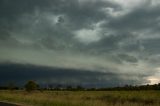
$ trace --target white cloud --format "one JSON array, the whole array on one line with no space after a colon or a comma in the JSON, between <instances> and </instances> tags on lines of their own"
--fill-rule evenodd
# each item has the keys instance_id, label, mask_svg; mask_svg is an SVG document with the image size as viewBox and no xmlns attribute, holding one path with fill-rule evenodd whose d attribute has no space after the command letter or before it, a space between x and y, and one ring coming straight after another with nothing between
<instances>
[{"instance_id":1,"label":"white cloud","mask_svg":"<svg viewBox=\"0 0 160 106\"><path fill-rule=\"evenodd\" d=\"M109 15L113 17L117 17L125 15L127 13L126 9L125 11L123 10L124 11L120 10L116 11L114 8L106 7L108 8L104 8L101 10L105 12L107 16Z\"/></svg>"},{"instance_id":2,"label":"white cloud","mask_svg":"<svg viewBox=\"0 0 160 106\"><path fill-rule=\"evenodd\" d=\"M80 41L81 42L86 44L99 41L102 37L102 33L101 35L102 29L101 31L100 25L104 23L103 22L102 20L101 22L95 23L90 26L93 28L89 29L82 29L74 32L75 36L74 38Z\"/></svg>"},{"instance_id":3,"label":"white cloud","mask_svg":"<svg viewBox=\"0 0 160 106\"><path fill-rule=\"evenodd\" d=\"M152 76L150 77L148 77L148 79L150 82L150 84L156 84L160 83L160 79L158 75L158 77Z\"/></svg>"},{"instance_id":4,"label":"white cloud","mask_svg":"<svg viewBox=\"0 0 160 106\"><path fill-rule=\"evenodd\" d=\"M123 7L126 8L134 8L143 4L148 3L151 1L149 0L109 0L115 2L119 4Z\"/></svg>"},{"instance_id":5,"label":"white cloud","mask_svg":"<svg viewBox=\"0 0 160 106\"><path fill-rule=\"evenodd\" d=\"M149 0L151 1L151 5L154 6L156 6L160 5L160 1L158 0Z\"/></svg>"},{"instance_id":6,"label":"white cloud","mask_svg":"<svg viewBox=\"0 0 160 106\"><path fill-rule=\"evenodd\" d=\"M87 44L92 42L96 42L100 40L99 33L99 31L90 29L81 29L83 30L76 31L75 34L76 36L74 37L80 41L80 42L85 43Z\"/></svg>"}]
</instances>

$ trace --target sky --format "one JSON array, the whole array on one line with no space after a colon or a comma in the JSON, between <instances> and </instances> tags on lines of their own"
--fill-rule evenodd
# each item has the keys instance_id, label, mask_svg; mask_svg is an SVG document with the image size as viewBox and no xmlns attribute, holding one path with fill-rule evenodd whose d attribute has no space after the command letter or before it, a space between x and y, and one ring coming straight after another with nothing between
<instances>
[{"instance_id":1,"label":"sky","mask_svg":"<svg viewBox=\"0 0 160 106\"><path fill-rule=\"evenodd\" d=\"M10 82L23 83L28 80L34 80L40 83L79 84L86 86L101 87L122 86L127 84L131 85L152 84L160 83L160 5L160 1L156 0L0 0L0 85L5 84Z\"/></svg>"}]
</instances>

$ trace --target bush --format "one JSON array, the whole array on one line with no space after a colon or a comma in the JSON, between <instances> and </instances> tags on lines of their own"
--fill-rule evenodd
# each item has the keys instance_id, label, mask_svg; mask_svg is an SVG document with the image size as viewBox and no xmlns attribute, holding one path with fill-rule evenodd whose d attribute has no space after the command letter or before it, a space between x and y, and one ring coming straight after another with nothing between
<instances>
[{"instance_id":1,"label":"bush","mask_svg":"<svg viewBox=\"0 0 160 106\"><path fill-rule=\"evenodd\" d=\"M36 82L32 81L28 81L25 85L25 90L29 92L35 90L39 89L38 88L38 84Z\"/></svg>"}]
</instances>

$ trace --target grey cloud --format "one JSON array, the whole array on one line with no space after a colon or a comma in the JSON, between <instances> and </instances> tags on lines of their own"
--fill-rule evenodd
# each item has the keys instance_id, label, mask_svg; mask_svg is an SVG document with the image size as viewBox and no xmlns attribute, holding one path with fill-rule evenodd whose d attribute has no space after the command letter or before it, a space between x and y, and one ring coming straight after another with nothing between
<instances>
[{"instance_id":1,"label":"grey cloud","mask_svg":"<svg viewBox=\"0 0 160 106\"><path fill-rule=\"evenodd\" d=\"M39 45L42 45L48 48L54 49L64 49L66 45L70 45L73 46L74 44L74 48L79 48L79 44L78 46L77 43L68 44L68 42L75 42L72 38L73 36L72 32L76 29L87 28L92 26L92 24L102 20L106 19L106 15L105 14L101 9L107 7L111 7L116 8L119 6L115 4L107 1L88 1L84 3L79 2L75 0L70 0L69 2L64 0L56 0L52 1L48 0L44 2L45 1L25 1L25 3L17 0L13 2L14 1L1 1L2 8L4 8L2 12L2 13L6 13L2 15L3 17L0 17L1 21L4 16L6 21L4 24L12 28L8 29L9 28L6 29L15 34L11 36L17 36L17 38L21 36L28 36L25 38L34 39L35 39L36 43L42 43ZM46 19L47 15L60 15L58 14L63 15L65 16L60 16L58 20L58 22L63 24L57 24L53 25L51 21L51 20ZM35 38L39 39L37 42ZM16 18L12 18L13 17L11 16L15 17ZM12 19L7 18L9 17ZM38 13L35 12L38 11Z\"/></svg>"},{"instance_id":2,"label":"grey cloud","mask_svg":"<svg viewBox=\"0 0 160 106\"><path fill-rule=\"evenodd\" d=\"M9 35L8 31L1 29L0 32L0 40L5 40L10 39L10 33Z\"/></svg>"},{"instance_id":3,"label":"grey cloud","mask_svg":"<svg viewBox=\"0 0 160 106\"><path fill-rule=\"evenodd\" d=\"M10 35L9 31L8 31L4 29L5 30L1 29L0 32L0 47L4 47L15 46L19 44L19 42L14 38Z\"/></svg>"},{"instance_id":4,"label":"grey cloud","mask_svg":"<svg viewBox=\"0 0 160 106\"><path fill-rule=\"evenodd\" d=\"M2 19L9 21L10 25L11 24L13 20L17 20L18 17L18 20L20 16L24 14L30 14L37 10L38 10L41 12L49 12L55 14L62 14L66 15L69 21L71 27L72 24L75 24L74 27L86 27L88 23L89 24L98 21L105 18L105 16L104 12L101 11L101 8L106 7L112 7L116 8L118 5L115 4L110 2L104 1L90 1L83 3L78 2L78 0L68 0L70 1L64 0L46 0L45 2L42 0L33 0L23 1L17 0L13 1L9 0L1 0L0 11L1 9L0 13L2 14L0 18L2 22ZM90 21L92 22L89 22Z\"/></svg>"},{"instance_id":5,"label":"grey cloud","mask_svg":"<svg viewBox=\"0 0 160 106\"><path fill-rule=\"evenodd\" d=\"M160 38L151 38L153 39L149 39L143 40L143 43L142 43L145 48L145 51L152 55L160 54L159 53L160 51L159 46L160 48L160 44L159 41L160 43Z\"/></svg>"},{"instance_id":6,"label":"grey cloud","mask_svg":"<svg viewBox=\"0 0 160 106\"><path fill-rule=\"evenodd\" d=\"M158 27L157 18L160 16L159 13L160 8L158 7L151 7L147 5L147 6L135 9L123 16L121 16L118 18L113 18L113 20L108 23L110 24L106 25L116 30L129 32L132 31L136 31L149 29L153 29Z\"/></svg>"},{"instance_id":7,"label":"grey cloud","mask_svg":"<svg viewBox=\"0 0 160 106\"><path fill-rule=\"evenodd\" d=\"M102 28L108 28L114 32L116 36L126 35L129 37L124 36L123 40L117 43L121 44L122 41L123 46L118 46L122 49L127 52L136 52L142 54L140 53L149 52L155 52L159 53L159 49L158 46L159 44L157 38L154 39L155 34L157 35L159 32L160 31L156 29L159 29L159 16L160 18L159 12L160 8L157 6L154 7L152 6L148 3L147 5L143 6L143 4L139 7L134 9L128 13L124 15L114 18L108 22L104 24L104 27L102 24ZM146 40L140 38L137 36L143 36ZM148 31L151 33L146 33L146 31ZM149 37L153 36L153 39ZM134 35L136 36L133 36Z\"/></svg>"},{"instance_id":8,"label":"grey cloud","mask_svg":"<svg viewBox=\"0 0 160 106\"><path fill-rule=\"evenodd\" d=\"M68 17L71 24L71 27L73 23L73 27L78 28L85 28L83 27L87 28L87 27L89 28L93 26L90 26L94 23L98 22L102 20L104 20L110 18L105 15L107 14L102 11L103 8L111 7L109 8L116 8L116 4L110 2L104 1L87 1L89 2L85 2L85 4L78 4L80 3L72 4L68 7L70 8L65 9L65 13L67 17Z\"/></svg>"},{"instance_id":9,"label":"grey cloud","mask_svg":"<svg viewBox=\"0 0 160 106\"><path fill-rule=\"evenodd\" d=\"M139 61L133 56L130 56L125 54L119 54L118 56L122 61L126 61L128 62L135 63Z\"/></svg>"},{"instance_id":10,"label":"grey cloud","mask_svg":"<svg viewBox=\"0 0 160 106\"><path fill-rule=\"evenodd\" d=\"M94 54L95 53L101 54L116 53L118 54L120 52L136 51L140 51L140 48L141 44L139 40L137 40L137 37L129 33L120 33L117 35L118 34L112 35L113 34L106 36L102 36L104 37L100 40L96 42L89 45L81 46L82 48L83 46L83 49L89 52Z\"/></svg>"}]
</instances>

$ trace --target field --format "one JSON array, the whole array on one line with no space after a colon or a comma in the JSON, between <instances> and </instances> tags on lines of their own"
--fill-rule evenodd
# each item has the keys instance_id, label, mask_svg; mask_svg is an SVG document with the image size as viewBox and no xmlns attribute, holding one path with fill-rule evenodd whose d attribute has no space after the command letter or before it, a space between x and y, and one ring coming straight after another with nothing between
<instances>
[{"instance_id":1,"label":"field","mask_svg":"<svg viewBox=\"0 0 160 106\"><path fill-rule=\"evenodd\" d=\"M44 92L37 91L30 93L28 93L24 91L0 91L0 101L12 102L15 103L24 104L24 106L160 106L160 91L42 91Z\"/></svg>"}]
</instances>

